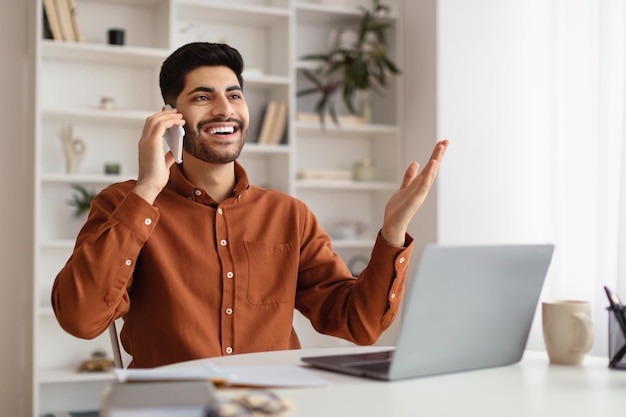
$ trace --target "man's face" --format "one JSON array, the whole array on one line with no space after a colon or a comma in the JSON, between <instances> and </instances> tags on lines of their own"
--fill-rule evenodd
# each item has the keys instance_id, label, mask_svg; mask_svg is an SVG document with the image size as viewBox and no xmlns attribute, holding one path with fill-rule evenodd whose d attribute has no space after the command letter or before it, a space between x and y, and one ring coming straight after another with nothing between
<instances>
[{"instance_id":1,"label":"man's face","mask_svg":"<svg viewBox=\"0 0 626 417\"><path fill-rule=\"evenodd\" d=\"M204 66L196 69L187 74L184 88L177 98L176 107L183 115L186 122L185 127L184 150L198 159L211 163L229 163L237 159L244 145L249 130L249 111L241 88L234 72L225 66Z\"/></svg>"}]
</instances>

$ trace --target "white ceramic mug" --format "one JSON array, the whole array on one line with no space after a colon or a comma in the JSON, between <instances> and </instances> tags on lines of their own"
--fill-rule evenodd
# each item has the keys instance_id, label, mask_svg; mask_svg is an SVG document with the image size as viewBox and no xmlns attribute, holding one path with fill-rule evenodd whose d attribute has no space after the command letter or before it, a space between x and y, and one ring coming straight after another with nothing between
<instances>
[{"instance_id":1,"label":"white ceramic mug","mask_svg":"<svg viewBox=\"0 0 626 417\"><path fill-rule=\"evenodd\" d=\"M542 320L544 341L550 362L554 364L571 365L581 365L585 355L591 348L593 344L593 329L591 319L591 306L588 301L574 300L557 300L555 301L547 301L542 303Z\"/></svg>"}]
</instances>

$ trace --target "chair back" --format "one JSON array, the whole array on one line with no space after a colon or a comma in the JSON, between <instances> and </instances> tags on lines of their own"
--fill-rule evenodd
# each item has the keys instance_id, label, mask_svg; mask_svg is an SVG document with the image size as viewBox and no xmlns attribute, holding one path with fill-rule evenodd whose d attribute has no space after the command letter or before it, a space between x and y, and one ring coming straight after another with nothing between
<instances>
[{"instance_id":1,"label":"chair back","mask_svg":"<svg viewBox=\"0 0 626 417\"><path fill-rule=\"evenodd\" d=\"M108 329L112 348L114 363L116 368L124 368L123 363L120 345L119 336L117 329L116 321L114 320L110 324Z\"/></svg>"}]
</instances>

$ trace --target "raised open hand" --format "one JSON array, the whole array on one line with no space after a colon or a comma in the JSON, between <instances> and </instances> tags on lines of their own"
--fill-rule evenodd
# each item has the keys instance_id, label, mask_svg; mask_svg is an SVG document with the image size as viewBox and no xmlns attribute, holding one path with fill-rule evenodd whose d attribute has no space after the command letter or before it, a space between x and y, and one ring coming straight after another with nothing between
<instances>
[{"instance_id":1,"label":"raised open hand","mask_svg":"<svg viewBox=\"0 0 626 417\"><path fill-rule=\"evenodd\" d=\"M381 232L383 238L391 244L398 246L404 245L406 231L411 220L424 202L437 175L441 161L448 145L448 140L442 140L436 144L430 159L418 175L419 165L416 161L410 164L405 173L401 186L390 198L386 205L385 209L383 225Z\"/></svg>"}]
</instances>

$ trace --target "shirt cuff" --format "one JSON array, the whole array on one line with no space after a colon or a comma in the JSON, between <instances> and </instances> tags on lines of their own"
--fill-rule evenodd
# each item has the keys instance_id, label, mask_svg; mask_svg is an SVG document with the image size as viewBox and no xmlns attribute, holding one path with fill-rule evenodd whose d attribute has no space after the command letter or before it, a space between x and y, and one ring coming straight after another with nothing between
<instances>
[{"instance_id":1,"label":"shirt cuff","mask_svg":"<svg viewBox=\"0 0 626 417\"><path fill-rule=\"evenodd\" d=\"M134 192L130 192L112 214L112 218L114 219L145 240L149 236L159 220L160 214L158 209L146 201Z\"/></svg>"}]
</instances>

